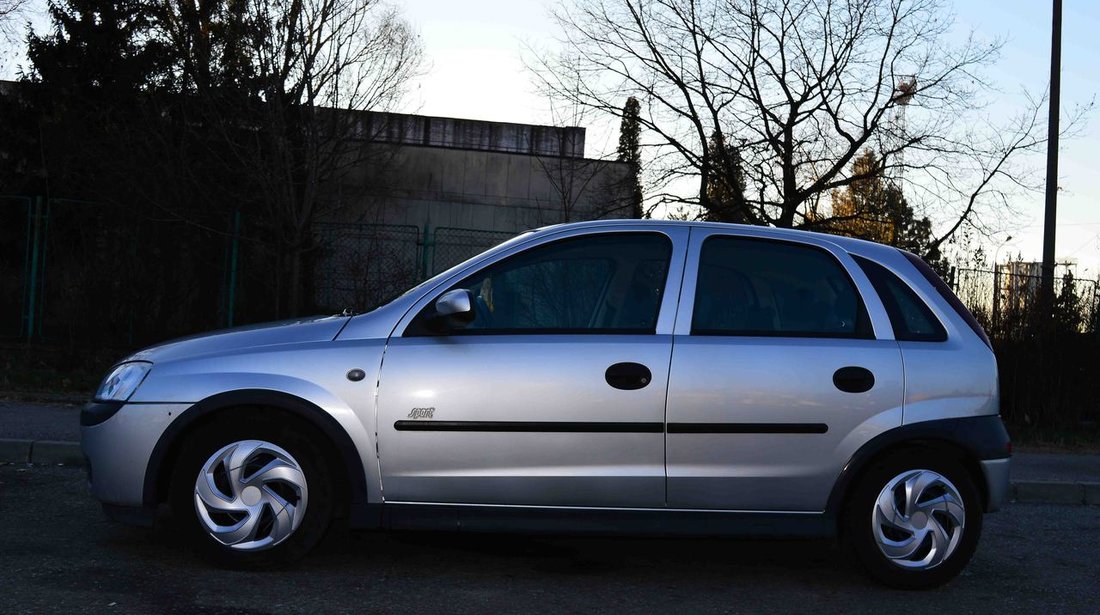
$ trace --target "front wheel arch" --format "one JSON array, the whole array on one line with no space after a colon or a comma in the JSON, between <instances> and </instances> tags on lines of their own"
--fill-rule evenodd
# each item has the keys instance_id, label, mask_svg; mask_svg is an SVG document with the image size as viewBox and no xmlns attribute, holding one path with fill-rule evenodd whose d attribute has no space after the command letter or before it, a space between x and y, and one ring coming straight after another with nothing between
<instances>
[{"instance_id":1,"label":"front wheel arch","mask_svg":"<svg viewBox=\"0 0 1100 615\"><path fill-rule=\"evenodd\" d=\"M152 511L169 498L172 473L183 442L198 428L223 416L227 413L252 412L303 422L314 429L332 445L332 461L340 488L338 492L342 506L340 513L352 517L355 525L370 525L366 474L358 450L348 434L333 417L311 402L296 396L276 391L259 389L231 391L214 395L195 404L169 425L154 447L145 474L143 489L143 504Z\"/></svg>"}]
</instances>

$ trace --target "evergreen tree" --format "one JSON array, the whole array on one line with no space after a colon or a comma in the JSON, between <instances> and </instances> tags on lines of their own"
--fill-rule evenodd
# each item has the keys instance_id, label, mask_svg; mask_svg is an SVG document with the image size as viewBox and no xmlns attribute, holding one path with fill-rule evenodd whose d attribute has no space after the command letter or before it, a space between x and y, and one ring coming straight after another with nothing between
<instances>
[{"instance_id":1,"label":"evergreen tree","mask_svg":"<svg viewBox=\"0 0 1100 615\"><path fill-rule=\"evenodd\" d=\"M707 177L707 197L704 218L709 221L760 224L752 214L745 199L745 183L741 155L739 148L727 144L721 131L715 130L712 134L709 144L711 163L710 171Z\"/></svg>"},{"instance_id":2,"label":"evergreen tree","mask_svg":"<svg viewBox=\"0 0 1100 615\"><path fill-rule=\"evenodd\" d=\"M640 104L634 96L628 98L623 108L618 149L618 160L629 165L631 188L631 218L640 218L644 217L643 206L643 194L640 182L641 157L640 150L640 129L639 116Z\"/></svg>"},{"instance_id":3,"label":"evergreen tree","mask_svg":"<svg viewBox=\"0 0 1100 615\"><path fill-rule=\"evenodd\" d=\"M153 26L151 4L137 0L68 0L50 4L49 11L53 31L43 35L29 34L27 53L33 67L28 79L54 89L53 94L81 98L84 103L89 98L118 104L130 99L164 75L166 48L150 36Z\"/></svg>"},{"instance_id":4,"label":"evergreen tree","mask_svg":"<svg viewBox=\"0 0 1100 615\"><path fill-rule=\"evenodd\" d=\"M872 150L865 150L852 164L852 175L857 178L843 190L837 190L832 193L832 217L825 226L829 231L895 246L921 256L940 272L946 268L938 248L932 246L933 238L930 220L926 217L918 218L897 185L884 179L880 160Z\"/></svg>"}]
</instances>

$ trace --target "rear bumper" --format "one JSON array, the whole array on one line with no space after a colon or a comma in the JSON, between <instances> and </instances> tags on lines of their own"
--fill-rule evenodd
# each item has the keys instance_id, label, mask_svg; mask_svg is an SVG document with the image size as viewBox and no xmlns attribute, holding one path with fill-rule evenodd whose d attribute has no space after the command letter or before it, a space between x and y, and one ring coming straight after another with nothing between
<instances>
[{"instance_id":1,"label":"rear bumper","mask_svg":"<svg viewBox=\"0 0 1100 615\"><path fill-rule=\"evenodd\" d=\"M980 460L981 466L986 485L986 512L992 512L998 510L1007 502L1010 491L1010 457L1000 459Z\"/></svg>"}]
</instances>

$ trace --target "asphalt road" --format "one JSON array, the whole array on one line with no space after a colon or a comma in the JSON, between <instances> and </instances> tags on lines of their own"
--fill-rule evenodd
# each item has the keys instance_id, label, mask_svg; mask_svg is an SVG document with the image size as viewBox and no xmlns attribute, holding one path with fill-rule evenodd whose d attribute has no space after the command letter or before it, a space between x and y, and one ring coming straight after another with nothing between
<instances>
[{"instance_id":1,"label":"asphalt road","mask_svg":"<svg viewBox=\"0 0 1100 615\"><path fill-rule=\"evenodd\" d=\"M876 586L827 545L818 542L640 539L594 539L483 535L333 532L316 553L291 570L257 573L221 570L205 565L169 534L129 528L108 522L85 492L84 473L73 468L0 465L0 609L4 612L202 613L385 612L419 613L676 612L764 613L905 612L972 613L1097 613L1096 581L1100 578L1100 507L1065 507L1017 504L988 517L982 544L965 574L944 588L924 593L899 592Z\"/></svg>"}]
</instances>

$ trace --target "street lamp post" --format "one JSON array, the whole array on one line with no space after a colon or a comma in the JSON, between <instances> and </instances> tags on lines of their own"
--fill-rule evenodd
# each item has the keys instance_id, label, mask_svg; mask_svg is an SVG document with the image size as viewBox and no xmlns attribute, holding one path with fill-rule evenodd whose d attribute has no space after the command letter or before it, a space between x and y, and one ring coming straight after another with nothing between
<instances>
[{"instance_id":1,"label":"street lamp post","mask_svg":"<svg viewBox=\"0 0 1100 615\"><path fill-rule=\"evenodd\" d=\"M1008 235L1002 243L995 250L993 262L994 269L993 274L993 282L994 288L992 312L992 329L996 333L999 322L1000 300L1002 289L1000 284L999 259L999 252L1012 241L1013 235Z\"/></svg>"},{"instance_id":2,"label":"street lamp post","mask_svg":"<svg viewBox=\"0 0 1100 615\"><path fill-rule=\"evenodd\" d=\"M1043 254L1040 296L1043 313L1048 315L1053 306L1053 296L1057 199L1060 93L1061 40L1062 20L1062 0L1053 0L1052 35L1050 73L1050 90L1048 116L1048 133Z\"/></svg>"}]
</instances>

